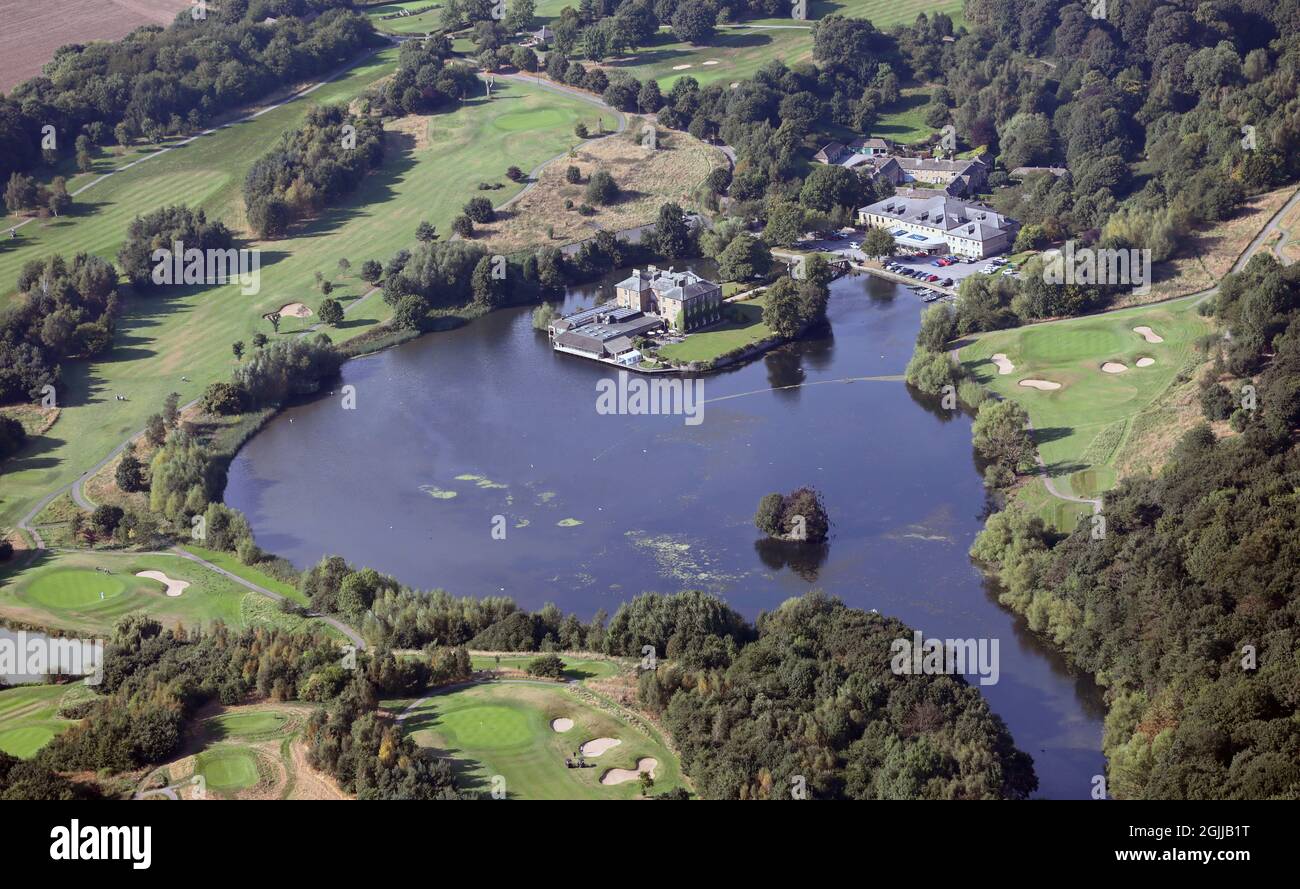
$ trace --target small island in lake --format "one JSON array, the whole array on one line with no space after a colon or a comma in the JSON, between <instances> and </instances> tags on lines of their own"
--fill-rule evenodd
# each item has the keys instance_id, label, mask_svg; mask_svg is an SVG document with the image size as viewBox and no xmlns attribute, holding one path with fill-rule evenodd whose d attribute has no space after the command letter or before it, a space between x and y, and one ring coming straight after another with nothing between
<instances>
[{"instance_id":1,"label":"small island in lake","mask_svg":"<svg viewBox=\"0 0 1300 889\"><path fill-rule=\"evenodd\" d=\"M816 543L824 542L828 536L830 522L819 492L805 485L786 495L776 492L765 495L760 501L755 517L755 526L769 537L782 541Z\"/></svg>"}]
</instances>

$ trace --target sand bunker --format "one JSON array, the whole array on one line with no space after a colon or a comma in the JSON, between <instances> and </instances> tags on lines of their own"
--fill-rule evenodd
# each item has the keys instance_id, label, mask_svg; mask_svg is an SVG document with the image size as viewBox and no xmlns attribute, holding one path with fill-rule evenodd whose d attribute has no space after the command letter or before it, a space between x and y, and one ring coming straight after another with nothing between
<instances>
[{"instance_id":1,"label":"sand bunker","mask_svg":"<svg viewBox=\"0 0 1300 889\"><path fill-rule=\"evenodd\" d=\"M686 63L688 64L681 64L673 66L671 70L684 70L693 67L692 64Z\"/></svg>"},{"instance_id":2,"label":"sand bunker","mask_svg":"<svg viewBox=\"0 0 1300 889\"><path fill-rule=\"evenodd\" d=\"M1133 331L1144 337L1148 343L1163 343L1163 338L1153 332L1149 326L1138 326L1133 328Z\"/></svg>"},{"instance_id":3,"label":"sand bunker","mask_svg":"<svg viewBox=\"0 0 1300 889\"><path fill-rule=\"evenodd\" d=\"M304 318L310 317L313 313L311 309L303 303L296 302L287 304L277 310L278 314L289 317Z\"/></svg>"},{"instance_id":4,"label":"sand bunker","mask_svg":"<svg viewBox=\"0 0 1300 889\"><path fill-rule=\"evenodd\" d=\"M1127 365L1116 362L1106 362L1101 366L1101 370L1105 373L1112 374L1118 374L1126 372L1128 369Z\"/></svg>"},{"instance_id":5,"label":"sand bunker","mask_svg":"<svg viewBox=\"0 0 1300 889\"><path fill-rule=\"evenodd\" d=\"M618 769L612 769L606 772L600 779L601 785L616 785L639 779L641 773L647 773L654 779L657 760L653 758L647 757L638 760L636 770Z\"/></svg>"},{"instance_id":6,"label":"sand bunker","mask_svg":"<svg viewBox=\"0 0 1300 889\"><path fill-rule=\"evenodd\" d=\"M582 755L593 757L599 756L608 750L620 744L622 740L610 738L597 738L581 745L579 749Z\"/></svg>"},{"instance_id":7,"label":"sand bunker","mask_svg":"<svg viewBox=\"0 0 1300 889\"><path fill-rule=\"evenodd\" d=\"M711 59L703 62L702 65L707 66L712 66L720 64L720 61L715 59Z\"/></svg>"},{"instance_id":8,"label":"sand bunker","mask_svg":"<svg viewBox=\"0 0 1300 889\"><path fill-rule=\"evenodd\" d=\"M1146 367L1156 364L1155 359L1150 357L1141 357L1136 362L1136 366L1141 367Z\"/></svg>"},{"instance_id":9,"label":"sand bunker","mask_svg":"<svg viewBox=\"0 0 1300 889\"><path fill-rule=\"evenodd\" d=\"M991 356L991 359L998 369L1000 375L1011 374L1014 370L1014 365L1004 353L998 353Z\"/></svg>"},{"instance_id":10,"label":"sand bunker","mask_svg":"<svg viewBox=\"0 0 1300 889\"><path fill-rule=\"evenodd\" d=\"M1030 379L1020 380L1018 385L1022 386L1046 391L1055 390L1061 388L1061 384L1055 382L1042 380Z\"/></svg>"},{"instance_id":11,"label":"sand bunker","mask_svg":"<svg viewBox=\"0 0 1300 889\"><path fill-rule=\"evenodd\" d=\"M556 718L551 721L551 727L553 731L561 733L566 732L572 729L574 725L573 720L568 718Z\"/></svg>"},{"instance_id":12,"label":"sand bunker","mask_svg":"<svg viewBox=\"0 0 1300 889\"><path fill-rule=\"evenodd\" d=\"M190 584L186 581L172 579L165 574L159 571L150 570L139 572L135 576L155 580L162 583L166 586L165 594L170 597L179 597Z\"/></svg>"}]
</instances>

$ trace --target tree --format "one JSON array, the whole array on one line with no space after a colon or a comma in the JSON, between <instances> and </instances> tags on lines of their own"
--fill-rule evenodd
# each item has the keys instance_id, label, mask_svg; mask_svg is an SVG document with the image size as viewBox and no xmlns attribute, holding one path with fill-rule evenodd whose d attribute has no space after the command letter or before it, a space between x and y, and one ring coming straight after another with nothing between
<instances>
[{"instance_id":1,"label":"tree","mask_svg":"<svg viewBox=\"0 0 1300 889\"><path fill-rule=\"evenodd\" d=\"M265 347L268 342L268 338L263 332L257 331L251 338L251 343L253 347L259 349Z\"/></svg>"},{"instance_id":2,"label":"tree","mask_svg":"<svg viewBox=\"0 0 1300 889\"><path fill-rule=\"evenodd\" d=\"M179 421L179 393L172 392L165 397L162 411L162 415L164 422L169 429L176 427Z\"/></svg>"},{"instance_id":3,"label":"tree","mask_svg":"<svg viewBox=\"0 0 1300 889\"><path fill-rule=\"evenodd\" d=\"M494 262L492 256L483 256L475 266L471 279L471 287L475 301L485 306L493 308L499 306L504 302L505 292L503 281L494 275Z\"/></svg>"},{"instance_id":4,"label":"tree","mask_svg":"<svg viewBox=\"0 0 1300 889\"><path fill-rule=\"evenodd\" d=\"M495 212L490 200L482 196L473 198L464 205L464 214L476 223L484 224L492 222L495 218Z\"/></svg>"},{"instance_id":5,"label":"tree","mask_svg":"<svg viewBox=\"0 0 1300 889\"><path fill-rule=\"evenodd\" d=\"M337 265L340 274L345 275L350 271L351 265L350 261L345 257L343 257L338 260Z\"/></svg>"},{"instance_id":6,"label":"tree","mask_svg":"<svg viewBox=\"0 0 1300 889\"><path fill-rule=\"evenodd\" d=\"M578 121L575 125L574 132L577 137L581 139L586 139L589 135L589 130L583 121Z\"/></svg>"},{"instance_id":7,"label":"tree","mask_svg":"<svg viewBox=\"0 0 1300 889\"><path fill-rule=\"evenodd\" d=\"M344 319L344 312L340 303L336 300L332 298L327 298L322 301L318 307L317 313L322 322L334 327L337 327Z\"/></svg>"},{"instance_id":8,"label":"tree","mask_svg":"<svg viewBox=\"0 0 1300 889\"><path fill-rule=\"evenodd\" d=\"M18 452L25 444L27 440L27 435L24 427L19 421L6 415L0 414L0 460Z\"/></svg>"},{"instance_id":9,"label":"tree","mask_svg":"<svg viewBox=\"0 0 1300 889\"><path fill-rule=\"evenodd\" d=\"M363 262L361 270L361 276L364 281L373 284L379 281L382 276L382 267L381 263L374 259L370 259Z\"/></svg>"},{"instance_id":10,"label":"tree","mask_svg":"<svg viewBox=\"0 0 1300 889\"><path fill-rule=\"evenodd\" d=\"M604 205L612 204L618 199L619 189L611 174L603 170L597 170L590 176L585 192L587 200L592 203Z\"/></svg>"},{"instance_id":11,"label":"tree","mask_svg":"<svg viewBox=\"0 0 1300 889\"><path fill-rule=\"evenodd\" d=\"M427 316L429 307L425 299L419 295L407 294L399 299L394 310L393 321L398 327L406 329L417 330L421 328Z\"/></svg>"},{"instance_id":12,"label":"tree","mask_svg":"<svg viewBox=\"0 0 1300 889\"><path fill-rule=\"evenodd\" d=\"M581 173L578 167L574 165L568 165L565 172L566 181L571 184L577 184L581 182Z\"/></svg>"},{"instance_id":13,"label":"tree","mask_svg":"<svg viewBox=\"0 0 1300 889\"><path fill-rule=\"evenodd\" d=\"M521 182L525 177L523 171L517 166L511 165L506 172L506 177L514 182Z\"/></svg>"},{"instance_id":14,"label":"tree","mask_svg":"<svg viewBox=\"0 0 1300 889\"><path fill-rule=\"evenodd\" d=\"M155 413L149 417L146 423L145 436L150 443L156 446L162 446L167 438L167 426L164 421L162 415Z\"/></svg>"},{"instance_id":15,"label":"tree","mask_svg":"<svg viewBox=\"0 0 1300 889\"><path fill-rule=\"evenodd\" d=\"M125 512L119 507L105 504L97 507L92 513L90 519L90 526L96 537L103 538L111 537L121 523Z\"/></svg>"},{"instance_id":16,"label":"tree","mask_svg":"<svg viewBox=\"0 0 1300 889\"><path fill-rule=\"evenodd\" d=\"M769 210L764 231L764 240L770 244L785 247L791 246L802 238L804 233L804 212L798 204L788 201L776 201Z\"/></svg>"},{"instance_id":17,"label":"tree","mask_svg":"<svg viewBox=\"0 0 1300 889\"><path fill-rule=\"evenodd\" d=\"M760 501L754 520L756 527L766 535L774 537L779 536L782 532L781 521L784 514L785 497L776 491L763 496Z\"/></svg>"},{"instance_id":18,"label":"tree","mask_svg":"<svg viewBox=\"0 0 1300 889\"><path fill-rule=\"evenodd\" d=\"M532 660L527 667L527 674L545 677L558 680L563 678L565 669L564 661L555 654L547 654Z\"/></svg>"},{"instance_id":19,"label":"tree","mask_svg":"<svg viewBox=\"0 0 1300 889\"><path fill-rule=\"evenodd\" d=\"M659 85L654 78L650 77L644 82L639 91L637 99L637 106L642 113L651 114L659 111L663 107L664 101Z\"/></svg>"},{"instance_id":20,"label":"tree","mask_svg":"<svg viewBox=\"0 0 1300 889\"><path fill-rule=\"evenodd\" d=\"M134 448L128 448L119 462L115 472L115 481L119 489L128 493L140 492L147 489L144 474L144 466L135 453Z\"/></svg>"},{"instance_id":21,"label":"tree","mask_svg":"<svg viewBox=\"0 0 1300 889\"><path fill-rule=\"evenodd\" d=\"M766 274L770 268L772 260L771 252L765 242L744 232L736 235L718 257L719 275L723 281L744 282Z\"/></svg>"},{"instance_id":22,"label":"tree","mask_svg":"<svg viewBox=\"0 0 1300 889\"><path fill-rule=\"evenodd\" d=\"M708 44L714 36L717 19L717 13L713 5L707 0L683 0L678 6L671 19L671 29L677 39L696 45Z\"/></svg>"},{"instance_id":23,"label":"tree","mask_svg":"<svg viewBox=\"0 0 1300 889\"><path fill-rule=\"evenodd\" d=\"M530 31L533 26L535 13L535 0L511 0L502 23L508 33L513 34Z\"/></svg>"},{"instance_id":24,"label":"tree","mask_svg":"<svg viewBox=\"0 0 1300 889\"><path fill-rule=\"evenodd\" d=\"M946 345L956 334L954 316L947 306L942 304L932 306L923 312L920 328L917 337L917 346L937 354L944 352Z\"/></svg>"},{"instance_id":25,"label":"tree","mask_svg":"<svg viewBox=\"0 0 1300 889\"><path fill-rule=\"evenodd\" d=\"M660 206L654 233L655 243L661 255L669 259L677 259L690 255L693 251L693 246L690 226L681 207L675 203L669 202Z\"/></svg>"},{"instance_id":26,"label":"tree","mask_svg":"<svg viewBox=\"0 0 1300 889\"><path fill-rule=\"evenodd\" d=\"M231 347L232 353L237 361L242 359L245 349L244 341L235 341Z\"/></svg>"},{"instance_id":27,"label":"tree","mask_svg":"<svg viewBox=\"0 0 1300 889\"><path fill-rule=\"evenodd\" d=\"M881 259L894 255L897 246L893 236L887 229L879 227L871 227L864 235L861 248L864 254L877 259Z\"/></svg>"},{"instance_id":28,"label":"tree","mask_svg":"<svg viewBox=\"0 0 1300 889\"><path fill-rule=\"evenodd\" d=\"M1031 464L1035 448L1029 428L1028 412L1017 402L1007 399L986 401L980 405L972 430L974 447L984 458L1013 472L1017 472Z\"/></svg>"},{"instance_id":29,"label":"tree","mask_svg":"<svg viewBox=\"0 0 1300 889\"><path fill-rule=\"evenodd\" d=\"M783 276L765 292L766 303L763 310L763 323L777 335L786 338L792 338L798 334L802 324L798 286L789 276Z\"/></svg>"},{"instance_id":30,"label":"tree","mask_svg":"<svg viewBox=\"0 0 1300 889\"><path fill-rule=\"evenodd\" d=\"M475 232L473 220L467 215L462 214L454 219L452 225L453 233L465 239L472 238Z\"/></svg>"},{"instance_id":31,"label":"tree","mask_svg":"<svg viewBox=\"0 0 1300 889\"><path fill-rule=\"evenodd\" d=\"M199 404L206 413L220 415L232 415L240 413L242 406L241 392L238 388L227 382L221 381L210 384L206 389Z\"/></svg>"}]
</instances>

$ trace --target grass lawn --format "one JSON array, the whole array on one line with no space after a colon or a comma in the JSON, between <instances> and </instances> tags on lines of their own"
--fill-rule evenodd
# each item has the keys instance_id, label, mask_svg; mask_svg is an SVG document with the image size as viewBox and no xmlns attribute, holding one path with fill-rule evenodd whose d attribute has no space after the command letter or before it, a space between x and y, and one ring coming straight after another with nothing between
<instances>
[{"instance_id":1,"label":"grass lawn","mask_svg":"<svg viewBox=\"0 0 1300 889\"><path fill-rule=\"evenodd\" d=\"M870 20L877 29L886 29L892 25L913 23L919 13L945 12L952 18L955 28L964 24L963 9L963 0L808 0L806 15L808 23L831 14L852 18L864 18ZM787 17L758 20L755 23L774 24L790 24L798 22Z\"/></svg>"},{"instance_id":2,"label":"grass lawn","mask_svg":"<svg viewBox=\"0 0 1300 889\"><path fill-rule=\"evenodd\" d=\"M1039 450L1050 474L1065 492L1090 497L1111 487L1117 479L1112 464L1136 420L1158 400L1195 357L1194 341L1209 331L1211 326L1197 314L1191 300L1185 300L983 334L959 352L961 362L982 383L1004 397L1015 399L1026 408L1035 427ZM1025 378L1060 383L1062 388L1048 392L1018 385ZM1013 373L999 374L990 356L1004 353L1014 366ZM1132 329L1138 326L1149 326L1164 342L1150 343ZM1126 365L1127 371L1113 374L1100 370L1107 361ZM1140 358L1154 358L1153 366L1137 367Z\"/></svg>"},{"instance_id":3,"label":"grass lawn","mask_svg":"<svg viewBox=\"0 0 1300 889\"><path fill-rule=\"evenodd\" d=\"M683 342L662 347L658 350L660 355L666 358L684 361L709 361L732 350L769 338L774 334L762 321L764 298L761 294L758 298L749 301L723 304L727 320L707 329L687 335Z\"/></svg>"},{"instance_id":4,"label":"grass lawn","mask_svg":"<svg viewBox=\"0 0 1300 889\"><path fill-rule=\"evenodd\" d=\"M677 787L681 780L679 764L666 747L609 713L594 707L563 687L503 682L463 688L423 699L402 724L418 743L456 760L458 785L487 794L492 790L492 776L503 776L509 797L527 799L628 799L640 796L640 783L635 780L615 785L601 785L600 778L611 768L634 769L641 758L656 759L654 793ZM583 743L598 738L618 738L622 743L587 761L595 768L568 769L563 761ZM573 719L573 728L557 733L550 725L557 718Z\"/></svg>"},{"instance_id":5,"label":"grass lawn","mask_svg":"<svg viewBox=\"0 0 1300 889\"><path fill-rule=\"evenodd\" d=\"M569 679L580 680L612 676L619 672L619 665L616 661L592 659L578 659L567 656L561 656L565 666L564 676ZM490 670L499 668L505 670L525 670L534 659L541 657L543 653L529 653L515 656L501 655L499 663L494 655L472 655L471 660L475 670Z\"/></svg>"},{"instance_id":6,"label":"grass lawn","mask_svg":"<svg viewBox=\"0 0 1300 889\"><path fill-rule=\"evenodd\" d=\"M223 794L232 794L257 784L259 773L256 753L242 747L222 745L204 751L196 756L195 773L203 776L208 788Z\"/></svg>"},{"instance_id":7,"label":"grass lawn","mask_svg":"<svg viewBox=\"0 0 1300 889\"><path fill-rule=\"evenodd\" d=\"M69 684L54 685L40 684L19 686L0 691L0 751L25 759L32 756L58 734L75 724L73 720L62 719L57 715L60 704L65 701L74 701L92 694L81 682Z\"/></svg>"},{"instance_id":8,"label":"grass lawn","mask_svg":"<svg viewBox=\"0 0 1300 889\"><path fill-rule=\"evenodd\" d=\"M209 736L215 740L238 738L249 740L263 740L280 734L290 722L286 713L270 710L235 710L210 718L206 724Z\"/></svg>"},{"instance_id":9,"label":"grass lawn","mask_svg":"<svg viewBox=\"0 0 1300 889\"><path fill-rule=\"evenodd\" d=\"M662 29L650 45L640 48L630 57L605 60L601 65L611 72L617 70L627 71L641 81L654 77L665 92L680 76L691 75L703 86L718 81L732 82L750 77L768 62L778 58L790 65L811 59L812 41L810 30L765 30L731 26L720 27L710 45L696 46L676 40L667 29Z\"/></svg>"},{"instance_id":10,"label":"grass lawn","mask_svg":"<svg viewBox=\"0 0 1300 889\"><path fill-rule=\"evenodd\" d=\"M372 25L379 31L399 34L428 33L439 29L442 4L436 0L402 0L402 2L390 2L367 6L363 11L371 20ZM403 10L413 13L421 8L428 11L385 20L383 16L397 13Z\"/></svg>"},{"instance_id":11,"label":"grass lawn","mask_svg":"<svg viewBox=\"0 0 1300 889\"><path fill-rule=\"evenodd\" d=\"M269 590L280 594L301 605L309 605L309 600L295 586L266 574L242 563L234 554L197 547L186 544L185 550L235 575Z\"/></svg>"},{"instance_id":12,"label":"grass lawn","mask_svg":"<svg viewBox=\"0 0 1300 889\"><path fill-rule=\"evenodd\" d=\"M261 291L258 295L244 296L236 286L178 290L174 295L128 298L112 352L101 362L66 362L59 423L8 462L0 502L0 526L12 526L44 493L69 483L139 429L171 390L185 401L198 397L209 382L227 378L234 363L229 344L272 329L259 316L296 298L317 304L313 276L319 270L335 282L335 295L349 303L367 288L354 272L366 258L387 259L400 247L413 246L416 224L428 219L443 233L482 180L496 180L507 186L491 194L500 203L520 188L503 177L508 165L529 169L574 145L573 122L591 111L588 104L511 82L499 84L491 100L480 99L394 134L386 163L343 203L283 240L262 243ZM283 131L297 125L310 103L300 101L200 140L110 178L84 195L80 213L32 233L0 253L0 285L11 286L23 261L52 253L85 250L112 257L132 217L166 204L185 202L238 225L241 212L238 187L248 167ZM397 50L392 48L312 94L312 102L346 100L392 70ZM336 341L357 335L387 316L387 308L376 295L329 333ZM351 259L354 273L342 278L336 269L339 257ZM282 335L289 335L301 325L295 321L282 324Z\"/></svg>"},{"instance_id":13,"label":"grass lawn","mask_svg":"<svg viewBox=\"0 0 1300 889\"><path fill-rule=\"evenodd\" d=\"M121 617L144 612L168 626L193 628L220 620L235 629L257 624L293 628L314 626L338 633L323 623L282 613L272 601L180 556L98 552L46 552L21 570L0 574L0 616L28 624L105 637ZM157 570L174 579L188 581L192 585L178 597L167 597L162 582L134 575L145 570ZM108 568L108 575L94 569Z\"/></svg>"}]
</instances>

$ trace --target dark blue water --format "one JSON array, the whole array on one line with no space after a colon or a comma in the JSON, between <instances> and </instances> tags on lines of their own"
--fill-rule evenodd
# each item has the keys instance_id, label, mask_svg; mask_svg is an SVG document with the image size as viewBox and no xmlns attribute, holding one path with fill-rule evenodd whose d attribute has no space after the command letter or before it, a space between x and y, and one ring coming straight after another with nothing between
<instances>
[{"instance_id":1,"label":"dark blue water","mask_svg":"<svg viewBox=\"0 0 1300 889\"><path fill-rule=\"evenodd\" d=\"M981 690L1035 762L1042 796L1085 798L1102 769L1100 700L1090 680L1069 674L1058 656L1002 607L966 554L981 525L986 500L972 452L969 417L940 411L898 382L851 379L902 374L918 327L921 303L910 291L864 276L835 282L826 331L739 368L704 378L704 421L691 427L679 416L603 416L596 412L596 383L614 372L603 365L553 353L524 310L499 312L456 331L434 335L345 366L342 383L356 387L356 410L344 410L337 393L287 410L246 446L232 466L226 501L247 513L261 545L305 567L329 552L394 575L411 585L473 595L508 594L532 609L549 601L586 615L646 591L709 590L750 616L815 587L902 620L930 637L999 639L1000 681ZM820 489L835 527L825 549L796 555L760 541L751 519L762 495L809 484ZM571 292L564 310L590 304L597 287ZM492 538L496 516L505 517L506 540Z\"/></svg>"}]
</instances>

